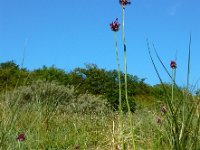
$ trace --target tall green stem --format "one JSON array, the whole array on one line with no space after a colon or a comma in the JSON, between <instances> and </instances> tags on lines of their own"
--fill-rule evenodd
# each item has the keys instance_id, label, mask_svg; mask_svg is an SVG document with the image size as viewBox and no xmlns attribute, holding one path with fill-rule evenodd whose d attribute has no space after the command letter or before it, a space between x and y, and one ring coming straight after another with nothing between
<instances>
[{"instance_id":1,"label":"tall green stem","mask_svg":"<svg viewBox=\"0 0 200 150\"><path fill-rule=\"evenodd\" d=\"M175 71L176 70L172 69L172 88L171 99L171 103L173 103L174 99L174 83L175 75Z\"/></svg>"},{"instance_id":2,"label":"tall green stem","mask_svg":"<svg viewBox=\"0 0 200 150\"><path fill-rule=\"evenodd\" d=\"M116 59L118 67L118 78L119 92L119 110L120 116L119 120L120 130L120 141L122 141L122 148L124 144L123 134L123 130L122 115L122 99L121 84L121 79L120 68L120 64L118 50L118 44L116 34L116 32L114 32L115 45L116 49Z\"/></svg>"},{"instance_id":3,"label":"tall green stem","mask_svg":"<svg viewBox=\"0 0 200 150\"><path fill-rule=\"evenodd\" d=\"M116 34L116 32L114 32L115 45L116 49L116 59L118 67L118 77L119 91L119 110L121 113L122 109L122 103L121 96L122 98L121 94L122 96L121 92L122 94L121 90L121 79L120 68L120 64L118 50L118 44Z\"/></svg>"},{"instance_id":4,"label":"tall green stem","mask_svg":"<svg viewBox=\"0 0 200 150\"><path fill-rule=\"evenodd\" d=\"M136 149L135 145L134 134L133 124L131 110L130 111L130 106L128 98L128 94L127 81L127 66L126 51L126 44L125 39L124 24L124 19L125 21L124 17L125 9L126 8L122 7L122 36L124 48L124 68L125 76L124 74L125 82L125 96L128 110L129 118L130 125L131 129L132 137L133 150L134 150Z\"/></svg>"}]
</instances>

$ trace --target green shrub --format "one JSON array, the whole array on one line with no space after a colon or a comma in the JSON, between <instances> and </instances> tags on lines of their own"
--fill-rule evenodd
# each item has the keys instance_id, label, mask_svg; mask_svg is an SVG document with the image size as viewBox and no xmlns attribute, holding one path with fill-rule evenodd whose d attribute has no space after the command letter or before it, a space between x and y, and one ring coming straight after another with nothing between
<instances>
[{"instance_id":1,"label":"green shrub","mask_svg":"<svg viewBox=\"0 0 200 150\"><path fill-rule=\"evenodd\" d=\"M96 96L89 94L82 94L78 95L75 90L74 86L69 86L59 85L58 83L54 82L46 82L39 80L35 82L34 82L29 86L23 86L19 87L14 90L9 92L6 94L2 95L2 98L6 99L10 102L9 103L11 106L17 103L22 106L28 104L40 103L44 106L48 106L51 110L60 109L60 111L82 113L90 113L94 112L95 113L106 112L108 109L107 100L102 98L100 97L102 96Z\"/></svg>"}]
</instances>

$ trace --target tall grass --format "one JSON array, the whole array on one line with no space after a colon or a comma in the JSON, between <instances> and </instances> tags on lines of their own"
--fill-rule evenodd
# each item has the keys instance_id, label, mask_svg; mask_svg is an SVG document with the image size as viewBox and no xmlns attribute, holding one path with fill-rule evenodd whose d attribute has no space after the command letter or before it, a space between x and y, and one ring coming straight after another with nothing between
<instances>
[{"instance_id":1,"label":"tall grass","mask_svg":"<svg viewBox=\"0 0 200 150\"><path fill-rule=\"evenodd\" d=\"M73 87L65 87L52 82L51 83L39 81L31 85L19 87L12 91L8 91L0 97L0 149L70 149L88 149L95 150L99 149L108 150L114 150L121 149L121 134L120 121L123 121L123 148L128 150L133 149L131 127L126 113L121 116L116 112L110 111L105 99L87 94L77 95ZM166 113L162 113L154 107L138 109L132 117L133 121L135 143L138 149L199 149L199 126L200 122L199 115L199 99L191 95L186 90L179 95L178 96L176 86L174 86L174 102L172 103L173 117L166 99L165 103L166 107ZM185 116L186 121L182 122L182 105L180 97L182 98L187 95L190 102L186 101L187 105L185 110L186 118ZM17 136L22 133L25 134L26 139L23 141L16 140ZM166 97L167 97L171 103L171 93L169 89ZM184 123L184 131L180 140L180 137L182 123ZM158 114L161 120L161 123L157 123Z\"/></svg>"},{"instance_id":2,"label":"tall grass","mask_svg":"<svg viewBox=\"0 0 200 150\"><path fill-rule=\"evenodd\" d=\"M98 147L101 149L108 149L104 147L111 147L110 141L112 132L111 128L112 124L108 120L112 118L113 116L107 106L105 100L100 97L96 97L88 94L77 96L73 88L61 86L54 83L45 83L40 81L30 86L30 88L25 86L17 88L14 92L9 92L5 95L1 95L0 106L1 113L0 114L0 149L69 149L73 149L76 147L80 147L80 149L94 149ZM25 134L25 141L16 140L17 136L22 133Z\"/></svg>"},{"instance_id":3,"label":"tall grass","mask_svg":"<svg viewBox=\"0 0 200 150\"><path fill-rule=\"evenodd\" d=\"M172 70L172 74L170 76L170 74L166 68L167 68L162 61L160 57L155 49L154 44L153 46L156 53L156 55L158 59L163 66L164 69L171 79L172 80L171 85L171 100L169 96L170 94L166 89L165 85L160 75L153 58L151 52L149 43L147 38L147 43L149 54L150 57L155 70L158 77L161 83L166 96L165 103L167 107L167 112L164 117L163 120L162 128L164 128L166 132L161 134L166 134L167 139L165 139L169 149L184 150L192 149L196 150L200 148L199 143L200 134L199 132L200 124L199 119L200 121L198 106L199 108L199 99L196 97L192 95L192 93L189 88L190 63L191 43L191 34L190 36L188 54L187 80L187 85L186 89L181 89L176 85L175 78L175 71L176 67L171 66ZM176 86L176 92L180 93L178 94L174 95L174 89Z\"/></svg>"},{"instance_id":4,"label":"tall grass","mask_svg":"<svg viewBox=\"0 0 200 150\"><path fill-rule=\"evenodd\" d=\"M11 91L6 94L1 95L0 104L0 138L0 149L70 149L87 149L96 150L100 149L104 150L108 150L120 148L120 136L121 132L120 125L120 120L123 120L123 125L124 149L132 149L132 136L130 131L129 119L125 113L121 116L116 112L111 111L102 98L93 96L88 94L77 96L74 91L73 87L67 87L61 86L55 83L48 83L39 81L29 86L24 86L16 88L15 91ZM133 116L136 136L136 142L138 149L152 149L154 137L153 135L157 125L151 112L148 109L139 111ZM17 140L18 134L25 134L25 140L21 141Z\"/></svg>"}]
</instances>

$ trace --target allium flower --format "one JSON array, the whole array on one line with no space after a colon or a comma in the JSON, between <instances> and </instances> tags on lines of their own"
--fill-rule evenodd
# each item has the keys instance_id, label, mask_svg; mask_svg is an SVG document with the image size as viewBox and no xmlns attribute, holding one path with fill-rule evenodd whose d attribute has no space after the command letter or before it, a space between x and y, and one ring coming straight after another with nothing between
<instances>
[{"instance_id":1,"label":"allium flower","mask_svg":"<svg viewBox=\"0 0 200 150\"><path fill-rule=\"evenodd\" d=\"M170 66L172 69L176 69L177 67L177 66L176 62L172 60L170 64Z\"/></svg>"},{"instance_id":2,"label":"allium flower","mask_svg":"<svg viewBox=\"0 0 200 150\"><path fill-rule=\"evenodd\" d=\"M79 144L78 146L77 144L75 147L75 150L79 150L80 148Z\"/></svg>"},{"instance_id":3,"label":"allium flower","mask_svg":"<svg viewBox=\"0 0 200 150\"><path fill-rule=\"evenodd\" d=\"M167 111L166 106L164 106L161 108L161 112L164 114L166 114Z\"/></svg>"},{"instance_id":4,"label":"allium flower","mask_svg":"<svg viewBox=\"0 0 200 150\"><path fill-rule=\"evenodd\" d=\"M116 145L115 148L116 150L120 150L120 146L118 145Z\"/></svg>"},{"instance_id":5,"label":"allium flower","mask_svg":"<svg viewBox=\"0 0 200 150\"><path fill-rule=\"evenodd\" d=\"M19 141L24 141L26 138L24 133L20 133L17 137L16 140Z\"/></svg>"},{"instance_id":6,"label":"allium flower","mask_svg":"<svg viewBox=\"0 0 200 150\"><path fill-rule=\"evenodd\" d=\"M130 6L131 2L128 0L119 0L120 5L124 6L122 7L125 8L125 6L129 4Z\"/></svg>"},{"instance_id":7,"label":"allium flower","mask_svg":"<svg viewBox=\"0 0 200 150\"><path fill-rule=\"evenodd\" d=\"M161 124L161 122L162 122L160 117L157 117L157 121L156 119L157 124Z\"/></svg>"},{"instance_id":8,"label":"allium flower","mask_svg":"<svg viewBox=\"0 0 200 150\"><path fill-rule=\"evenodd\" d=\"M116 20L114 22L110 23L110 27L112 31L117 32L119 29L120 23L119 25L118 18L116 18Z\"/></svg>"}]
</instances>

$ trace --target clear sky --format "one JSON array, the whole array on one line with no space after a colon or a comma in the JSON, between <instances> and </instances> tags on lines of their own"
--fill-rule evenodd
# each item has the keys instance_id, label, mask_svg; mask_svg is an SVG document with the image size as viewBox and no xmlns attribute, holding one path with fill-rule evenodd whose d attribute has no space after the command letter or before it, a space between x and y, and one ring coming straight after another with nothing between
<instances>
[{"instance_id":1,"label":"clear sky","mask_svg":"<svg viewBox=\"0 0 200 150\"><path fill-rule=\"evenodd\" d=\"M0 0L0 62L4 62L9 60L13 60L20 65L24 57L24 67L31 70L40 68L44 65L49 66L55 65L57 67L66 71L70 71L77 67L84 67L84 63L92 63L97 64L100 68L111 69L117 69L115 55L114 34L110 29L109 24L118 17L120 23L122 19L122 12L118 0L33 0ZM154 43L161 57L168 68L171 60L175 58L176 51L177 49L177 81L181 86L186 84L188 46L189 42L189 34L192 33L191 59L191 84L194 84L200 77L199 61L200 57L200 0L131 0L132 4L126 7L125 14L125 33L127 45L127 53L128 73L136 75L140 78L146 78L146 82L153 85L159 82L150 60L147 50L146 37L149 38L150 43ZM122 35L120 30L117 34L119 44L121 65L123 66L123 62ZM169 79L157 61L160 73L164 81L169 82ZM24 48L26 52L23 54Z\"/></svg>"}]
</instances>

